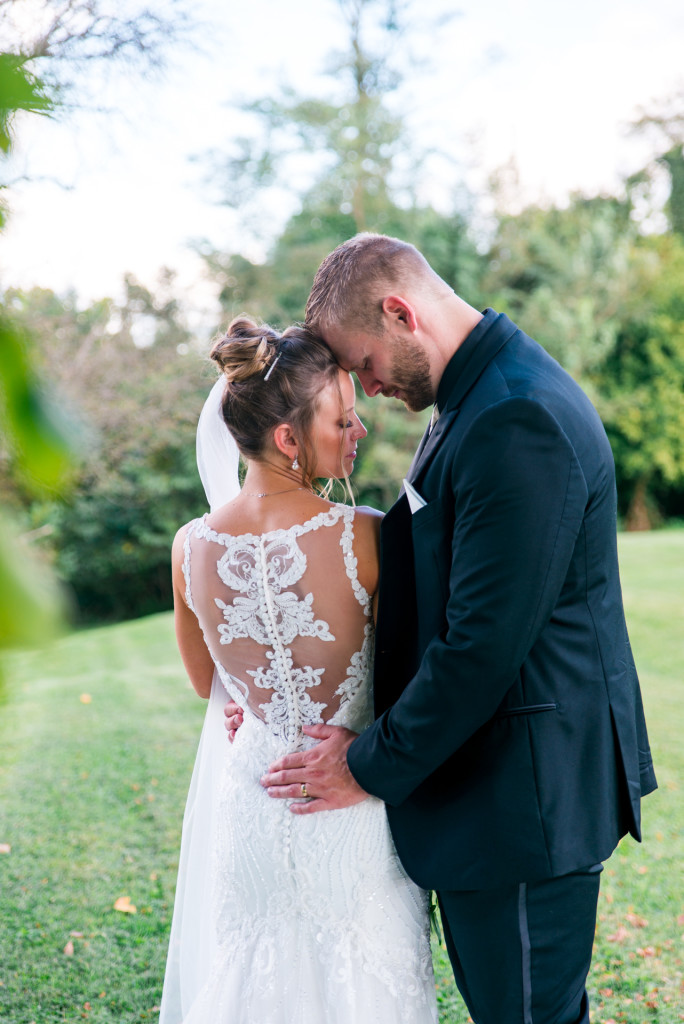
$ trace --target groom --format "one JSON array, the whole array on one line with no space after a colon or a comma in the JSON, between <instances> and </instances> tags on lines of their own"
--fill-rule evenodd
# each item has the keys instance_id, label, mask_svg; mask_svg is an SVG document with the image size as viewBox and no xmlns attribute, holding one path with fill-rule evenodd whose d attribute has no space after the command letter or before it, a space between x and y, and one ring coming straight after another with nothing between
<instances>
[{"instance_id":1,"label":"groom","mask_svg":"<svg viewBox=\"0 0 684 1024\"><path fill-rule=\"evenodd\" d=\"M303 782L311 800L291 805L299 815L348 806L371 794L384 800L395 844L404 868L419 885L438 892L447 945L460 991L476 1024L589 1024L585 984L591 957L601 865L627 831L640 839L640 797L656 788L637 679L624 620L617 561L614 464L601 420L582 391L551 357L503 314L476 311L453 292L411 245L384 236L362 234L341 245L323 261L314 281L306 312L307 325L324 338L343 367L357 374L367 395L401 398L412 411L434 404L433 418L409 471L403 492L382 523L380 592L374 687L376 722L361 735L323 724L305 729L321 742L307 752L287 755L261 781L275 798L300 796Z\"/></svg>"}]
</instances>

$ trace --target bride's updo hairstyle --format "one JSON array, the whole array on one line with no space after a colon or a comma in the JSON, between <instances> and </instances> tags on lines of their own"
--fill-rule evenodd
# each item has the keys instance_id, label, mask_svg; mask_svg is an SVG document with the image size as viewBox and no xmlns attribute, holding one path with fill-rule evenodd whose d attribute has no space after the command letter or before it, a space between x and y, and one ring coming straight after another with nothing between
<instances>
[{"instance_id":1,"label":"bride's updo hairstyle","mask_svg":"<svg viewBox=\"0 0 684 1024\"><path fill-rule=\"evenodd\" d=\"M209 357L220 367L226 381L222 404L223 418L243 458L261 460L271 447L274 429L281 423L289 424L298 443L298 458L304 483L310 487L314 478L314 452L310 434L312 422L318 407L320 394L330 382L339 387L338 373L339 367L327 346L306 328L298 326L289 327L281 334L266 324L261 324L242 314L231 322L226 332L214 344Z\"/></svg>"}]
</instances>

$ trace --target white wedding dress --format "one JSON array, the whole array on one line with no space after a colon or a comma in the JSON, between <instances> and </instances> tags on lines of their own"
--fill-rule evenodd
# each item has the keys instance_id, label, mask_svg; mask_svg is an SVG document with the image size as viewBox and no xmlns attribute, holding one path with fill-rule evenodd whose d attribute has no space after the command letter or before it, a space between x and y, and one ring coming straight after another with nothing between
<instances>
[{"instance_id":1,"label":"white wedding dress","mask_svg":"<svg viewBox=\"0 0 684 1024\"><path fill-rule=\"evenodd\" d=\"M187 603L196 613L217 670L185 817L179 878L160 1024L434 1024L437 1020L425 893L408 880L393 848L383 803L372 797L347 809L298 816L289 811L290 801L270 798L258 781L271 762L284 753L312 745L301 726L325 721L361 731L372 721L371 685L373 634L370 598L358 580L354 544L355 509L333 504L307 522L261 535L219 535L202 518L188 525L184 566ZM231 746L221 722L227 693L245 708L244 722Z\"/></svg>"}]
</instances>

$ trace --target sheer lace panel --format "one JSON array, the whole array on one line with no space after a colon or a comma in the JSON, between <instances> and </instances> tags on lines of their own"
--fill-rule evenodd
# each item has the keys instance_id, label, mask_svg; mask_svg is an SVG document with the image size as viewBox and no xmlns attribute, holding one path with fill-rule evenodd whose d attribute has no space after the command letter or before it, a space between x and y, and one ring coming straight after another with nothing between
<instances>
[{"instance_id":1,"label":"sheer lace panel","mask_svg":"<svg viewBox=\"0 0 684 1024\"><path fill-rule=\"evenodd\" d=\"M258 535L247 534L236 536L214 532L203 519L191 523L186 534L184 568L188 604L196 613L209 649L228 692L243 703L291 749L301 744L302 725L332 721L346 724L351 711L368 715L372 626L370 598L358 580L353 545L354 508L334 506L304 523ZM355 728L368 724L354 721ZM356 696L361 707L353 707Z\"/></svg>"}]
</instances>

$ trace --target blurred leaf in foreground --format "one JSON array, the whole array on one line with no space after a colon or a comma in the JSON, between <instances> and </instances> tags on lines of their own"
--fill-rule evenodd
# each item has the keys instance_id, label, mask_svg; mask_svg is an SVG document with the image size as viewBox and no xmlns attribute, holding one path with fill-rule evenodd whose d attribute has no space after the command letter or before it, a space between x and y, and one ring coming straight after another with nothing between
<instances>
[{"instance_id":1,"label":"blurred leaf in foreground","mask_svg":"<svg viewBox=\"0 0 684 1024\"><path fill-rule=\"evenodd\" d=\"M30 342L28 336L18 328L0 310L0 424L11 457L15 459L29 489L34 492L61 491L66 483L71 462L71 451L75 438L71 436L68 424L39 386L37 375L30 362Z\"/></svg>"},{"instance_id":2,"label":"blurred leaf in foreground","mask_svg":"<svg viewBox=\"0 0 684 1024\"><path fill-rule=\"evenodd\" d=\"M37 494L63 491L69 477L72 445L66 424L61 422L37 386L36 375L30 364L28 339L0 310L0 443L3 455L15 464L28 489ZM41 641L54 634L62 623L66 605L65 598L49 568L30 551L27 535L21 536L16 525L5 513L0 518L0 649Z\"/></svg>"}]
</instances>

